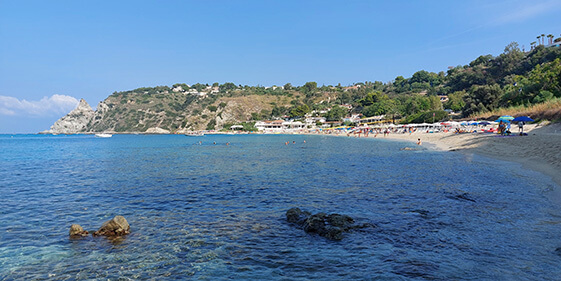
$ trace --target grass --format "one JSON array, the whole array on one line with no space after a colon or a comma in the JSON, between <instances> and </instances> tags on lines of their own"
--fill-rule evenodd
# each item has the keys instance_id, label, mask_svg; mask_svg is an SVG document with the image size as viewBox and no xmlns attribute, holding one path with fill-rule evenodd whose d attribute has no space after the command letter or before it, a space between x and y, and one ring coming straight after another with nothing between
<instances>
[{"instance_id":1,"label":"grass","mask_svg":"<svg viewBox=\"0 0 561 281\"><path fill-rule=\"evenodd\" d=\"M561 120L561 98L556 98L545 102L528 106L522 105L518 106L497 109L489 112L481 113L470 116L470 118L485 119L490 119L497 118L504 115L510 115L515 117L520 116L529 116L536 120L544 120L557 121Z\"/></svg>"}]
</instances>

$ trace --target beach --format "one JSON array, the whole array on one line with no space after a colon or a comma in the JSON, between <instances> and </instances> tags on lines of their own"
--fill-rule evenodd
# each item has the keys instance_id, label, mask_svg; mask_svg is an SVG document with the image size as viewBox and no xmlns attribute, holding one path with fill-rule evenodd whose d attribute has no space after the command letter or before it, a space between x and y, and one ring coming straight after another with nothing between
<instances>
[{"instance_id":1,"label":"beach","mask_svg":"<svg viewBox=\"0 0 561 281\"><path fill-rule=\"evenodd\" d=\"M452 132L429 133L417 131L411 134L407 133L391 133L384 137L383 134L378 134L376 138L397 139L410 141L416 143L420 137L423 146L427 145L436 147L437 149L447 151L457 151L466 154L476 154L496 159L520 163L523 168L531 169L551 177L556 184L561 186L561 124L542 125L524 125L524 132L529 135L523 136L518 136L518 128L514 128L512 136L501 136L497 134L489 133L468 133L456 134ZM554 190L552 200L561 203L561 190ZM371 133L368 137L375 137Z\"/></svg>"}]
</instances>

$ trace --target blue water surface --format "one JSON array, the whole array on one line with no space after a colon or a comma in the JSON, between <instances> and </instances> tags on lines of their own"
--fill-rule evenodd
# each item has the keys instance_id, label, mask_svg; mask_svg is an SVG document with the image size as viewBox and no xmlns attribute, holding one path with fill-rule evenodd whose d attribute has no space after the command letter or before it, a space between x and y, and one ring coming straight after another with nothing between
<instances>
[{"instance_id":1,"label":"blue water surface","mask_svg":"<svg viewBox=\"0 0 561 281\"><path fill-rule=\"evenodd\" d=\"M555 250L561 246L561 207L547 198L551 190L559 187L541 174L523 169L518 165L477 156L419 148L404 142L339 137L280 135L249 135L189 137L178 135L115 135L111 138L96 138L88 135L58 136L21 135L0 135L0 280L163 279L195 279L208 280L243 279L266 280L389 280L412 279L448 280L470 279L479 280L557 280L561 274L561 258ZM369 223L375 226L347 233L341 241L333 241L308 233L286 222L285 212L294 206L312 212L340 213L352 216L359 223ZM91 232L116 215L123 215L131 225L131 235L113 241L102 237L68 238L69 226L76 222ZM400 150L408 146L415 150Z\"/></svg>"}]
</instances>

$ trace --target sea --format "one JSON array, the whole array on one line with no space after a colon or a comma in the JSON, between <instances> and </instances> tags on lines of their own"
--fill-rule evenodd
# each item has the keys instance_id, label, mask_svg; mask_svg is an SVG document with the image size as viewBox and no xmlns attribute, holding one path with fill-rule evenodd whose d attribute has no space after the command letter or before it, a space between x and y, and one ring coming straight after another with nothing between
<instances>
[{"instance_id":1,"label":"sea","mask_svg":"<svg viewBox=\"0 0 561 281\"><path fill-rule=\"evenodd\" d=\"M0 135L0 280L430 280L559 280L561 273L561 206L551 200L552 190L561 188L548 177L513 163L490 159L483 156L443 151L402 141L310 135L115 135L110 138L97 138L91 135ZM286 211L294 207L313 213L343 214L368 227L344 233L342 240L329 240L287 222ZM117 239L99 237L69 238L71 224L79 224L91 233L116 215L123 215L131 226L131 234Z\"/></svg>"}]
</instances>

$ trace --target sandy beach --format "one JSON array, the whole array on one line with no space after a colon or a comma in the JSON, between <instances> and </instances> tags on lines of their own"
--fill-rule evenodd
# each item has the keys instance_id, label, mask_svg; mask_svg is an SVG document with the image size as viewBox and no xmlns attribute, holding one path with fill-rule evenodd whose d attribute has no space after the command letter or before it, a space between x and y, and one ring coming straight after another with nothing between
<instances>
[{"instance_id":1,"label":"sandy beach","mask_svg":"<svg viewBox=\"0 0 561 281\"><path fill-rule=\"evenodd\" d=\"M531 169L551 177L556 184L561 186L561 124L543 125L528 125L524 126L524 131L529 135L525 136L519 136L517 127L513 131L514 135L508 136L501 136L497 134L485 133L469 133L455 134L450 132L446 133L435 133L415 132L411 134L394 133L390 134L385 137L381 134L376 135L377 138L396 139L416 142L420 138L423 146L428 145L432 145L441 150L450 151L455 151L467 154L477 154L496 159L520 163L525 168ZM556 190L552 192L552 200L561 203L561 190ZM373 134L368 137L374 137Z\"/></svg>"}]
</instances>

